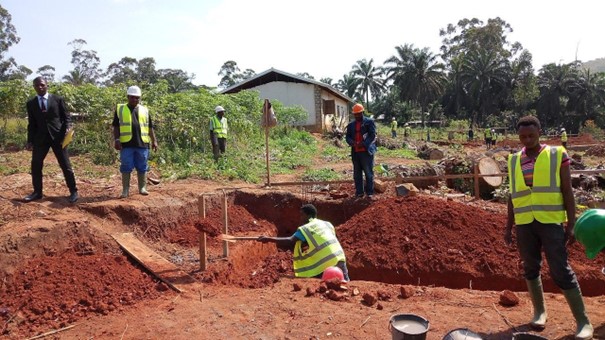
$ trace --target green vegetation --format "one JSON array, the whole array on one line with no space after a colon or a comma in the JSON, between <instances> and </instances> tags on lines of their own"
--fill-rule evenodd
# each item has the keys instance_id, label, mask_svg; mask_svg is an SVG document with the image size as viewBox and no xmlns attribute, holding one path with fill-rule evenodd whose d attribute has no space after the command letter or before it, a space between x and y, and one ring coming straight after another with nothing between
<instances>
[{"instance_id":1,"label":"green vegetation","mask_svg":"<svg viewBox=\"0 0 605 340\"><path fill-rule=\"evenodd\" d=\"M331 169L323 168L325 169L311 169L304 172L302 179L305 181L328 181L339 180L343 179L342 173L340 174Z\"/></svg>"}]
</instances>

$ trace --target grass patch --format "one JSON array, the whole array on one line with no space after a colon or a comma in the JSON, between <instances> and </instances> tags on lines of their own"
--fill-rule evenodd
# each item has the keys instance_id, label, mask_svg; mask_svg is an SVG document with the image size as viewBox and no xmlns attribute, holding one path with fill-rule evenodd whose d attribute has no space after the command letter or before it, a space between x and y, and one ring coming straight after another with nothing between
<instances>
[{"instance_id":1,"label":"grass patch","mask_svg":"<svg viewBox=\"0 0 605 340\"><path fill-rule=\"evenodd\" d=\"M310 169L305 172L302 177L302 181L326 181L341 180L343 176L332 169L323 168L325 169Z\"/></svg>"}]
</instances>

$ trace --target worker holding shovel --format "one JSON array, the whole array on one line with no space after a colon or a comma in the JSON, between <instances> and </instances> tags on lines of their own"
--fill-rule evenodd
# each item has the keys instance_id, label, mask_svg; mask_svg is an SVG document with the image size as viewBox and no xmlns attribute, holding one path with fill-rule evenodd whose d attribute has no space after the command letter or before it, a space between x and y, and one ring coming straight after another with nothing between
<instances>
[{"instance_id":1,"label":"worker holding shovel","mask_svg":"<svg viewBox=\"0 0 605 340\"><path fill-rule=\"evenodd\" d=\"M284 247L294 247L293 260L294 273L296 277L321 277L325 270L334 266L339 267L342 271L344 281L349 281L348 271L346 265L346 261L344 252L336 236L334 227L330 222L321 220L317 218L317 209L311 204L307 204L301 207L302 216L305 224L299 227L295 233L289 237L274 237L262 236L258 237L257 241L265 243L271 242Z\"/></svg>"},{"instance_id":2,"label":"worker holding shovel","mask_svg":"<svg viewBox=\"0 0 605 340\"><path fill-rule=\"evenodd\" d=\"M545 254L553 280L562 291L577 323L575 339L591 339L593 335L593 327L588 319L577 277L568 262L568 253L566 245L574 242L575 202L571 184L570 162L565 149L561 146L553 147L539 143L540 131L540 121L534 116L521 117L517 124L519 139L524 146L522 150L509 156L508 163L508 170L511 196L508 201L508 216L504 240L508 244L512 244L512 227L516 224L517 245L523 265L524 274L534 311L530 326L537 329L544 329L547 318L540 274L542 263L542 249ZM567 222L564 229L563 222Z\"/></svg>"}]
</instances>

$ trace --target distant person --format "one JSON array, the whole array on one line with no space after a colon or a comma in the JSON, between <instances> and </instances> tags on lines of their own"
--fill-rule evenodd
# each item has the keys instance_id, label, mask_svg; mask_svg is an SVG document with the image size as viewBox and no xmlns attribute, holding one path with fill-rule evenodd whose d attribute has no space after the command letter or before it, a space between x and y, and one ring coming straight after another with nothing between
<instances>
[{"instance_id":1,"label":"distant person","mask_svg":"<svg viewBox=\"0 0 605 340\"><path fill-rule=\"evenodd\" d=\"M326 269L336 266L342 270L345 281L350 281L347 270L345 254L336 236L335 229L331 223L317 218L317 209L311 204L302 205L301 212L302 221L303 225L298 228L294 234L288 237L276 237L260 236L257 241L265 243L271 242L276 244L281 247L294 248L293 255L293 261L294 273L296 277L313 277L320 278Z\"/></svg>"},{"instance_id":2,"label":"distant person","mask_svg":"<svg viewBox=\"0 0 605 340\"><path fill-rule=\"evenodd\" d=\"M348 124L346 134L346 141L351 147L351 155L353 166L353 174L355 185L356 197L364 197L364 191L368 198L372 198L374 194L373 172L374 160L374 155L376 152L376 130L374 121L364 116L364 107L360 104L355 104L352 109L355 119L354 121ZM365 173L365 185L364 187L363 176Z\"/></svg>"},{"instance_id":3,"label":"distant person","mask_svg":"<svg viewBox=\"0 0 605 340\"><path fill-rule=\"evenodd\" d=\"M23 199L26 203L43 198L43 176L42 172L44 160L51 148L62 171L65 181L70 193L68 199L69 203L74 203L79 199L74 172L71 165L67 149L62 145L65 138L73 128L70 114L67 109L63 98L53 94L49 94L46 80L42 77L36 77L33 81L33 86L38 96L29 100L26 105L28 120L26 150L32 150L31 171L33 191Z\"/></svg>"},{"instance_id":4,"label":"distant person","mask_svg":"<svg viewBox=\"0 0 605 340\"><path fill-rule=\"evenodd\" d=\"M550 275L556 284L562 291L577 323L576 339L590 339L593 334L593 328L587 316L577 277L568 262L568 252L566 245L574 242L575 202L571 183L570 160L564 147L553 147L539 143L541 129L539 120L533 116L525 116L518 121L517 128L519 139L524 146L522 150L509 156L508 162L510 190L511 195L508 201L508 215L504 239L508 245L512 244L512 227L516 224L517 245L523 265L524 275L533 306L534 314L530 324L533 328L541 329L545 327L547 316L540 273L542 265L542 250L545 254L549 267Z\"/></svg>"},{"instance_id":5,"label":"distant person","mask_svg":"<svg viewBox=\"0 0 605 340\"><path fill-rule=\"evenodd\" d=\"M484 131L484 138L487 150L489 150L491 146L492 142L492 135L491 128L487 127Z\"/></svg>"},{"instance_id":6,"label":"distant person","mask_svg":"<svg viewBox=\"0 0 605 340\"><path fill-rule=\"evenodd\" d=\"M228 118L224 117L225 113L225 109L221 106L217 106L215 109L215 114L210 121L209 127L210 131L210 137L213 150L213 155L215 160L218 160L221 155L225 153L226 149L226 141L228 130L228 126L227 119Z\"/></svg>"},{"instance_id":7,"label":"distant person","mask_svg":"<svg viewBox=\"0 0 605 340\"><path fill-rule=\"evenodd\" d=\"M158 146L154 131L154 126L151 115L146 107L140 104L141 90L138 86L130 86L127 90L127 104L118 104L114 114L113 122L114 148L120 151L120 171L122 178L122 192L119 198L125 198L129 196L129 192L131 175L132 170L136 168L137 174L139 193L144 196L149 194L146 188L149 152L150 147L155 151L157 151Z\"/></svg>"},{"instance_id":8,"label":"distant person","mask_svg":"<svg viewBox=\"0 0 605 340\"><path fill-rule=\"evenodd\" d=\"M473 127L469 127L468 134L468 141L473 141L474 139L474 132L472 128Z\"/></svg>"},{"instance_id":9,"label":"distant person","mask_svg":"<svg viewBox=\"0 0 605 340\"><path fill-rule=\"evenodd\" d=\"M405 123L404 128L404 137L406 140L411 137L411 128L408 123Z\"/></svg>"},{"instance_id":10,"label":"distant person","mask_svg":"<svg viewBox=\"0 0 605 340\"><path fill-rule=\"evenodd\" d=\"M397 136L397 126L398 124L395 117L393 117L391 123L391 128L392 138L396 138Z\"/></svg>"},{"instance_id":11,"label":"distant person","mask_svg":"<svg viewBox=\"0 0 605 340\"><path fill-rule=\"evenodd\" d=\"M495 129L491 129L492 141L492 147L495 148L497 140L497 135Z\"/></svg>"},{"instance_id":12,"label":"distant person","mask_svg":"<svg viewBox=\"0 0 605 340\"><path fill-rule=\"evenodd\" d=\"M568 139L567 134L565 128L561 128L561 145L565 148L567 148L567 143Z\"/></svg>"}]
</instances>

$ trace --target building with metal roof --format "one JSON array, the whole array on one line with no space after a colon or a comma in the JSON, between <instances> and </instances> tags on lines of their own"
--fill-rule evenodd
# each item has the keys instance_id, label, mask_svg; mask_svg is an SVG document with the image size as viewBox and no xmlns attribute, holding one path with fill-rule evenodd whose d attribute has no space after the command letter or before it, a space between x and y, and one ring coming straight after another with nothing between
<instances>
[{"instance_id":1,"label":"building with metal roof","mask_svg":"<svg viewBox=\"0 0 605 340\"><path fill-rule=\"evenodd\" d=\"M258 92L261 99L277 100L287 106L301 106L307 113L307 120L300 125L312 132L329 131L336 127L343 129L349 121L349 105L353 100L328 84L271 68L239 83L220 91L223 94L236 93L243 90L253 90Z\"/></svg>"}]
</instances>

